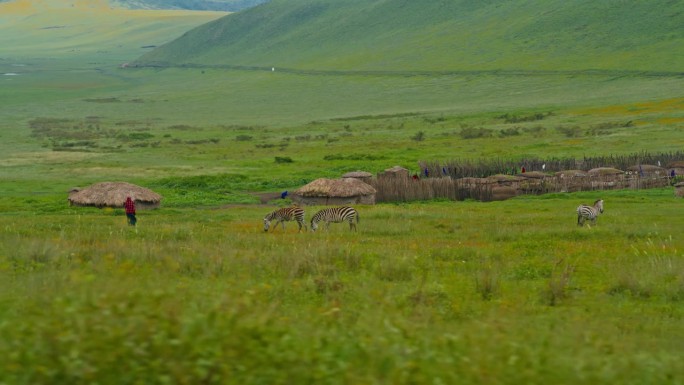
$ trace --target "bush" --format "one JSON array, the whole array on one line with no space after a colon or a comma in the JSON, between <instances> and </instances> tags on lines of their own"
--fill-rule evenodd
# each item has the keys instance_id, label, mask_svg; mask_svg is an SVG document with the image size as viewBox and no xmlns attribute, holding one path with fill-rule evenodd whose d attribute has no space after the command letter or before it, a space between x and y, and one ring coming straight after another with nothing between
<instances>
[{"instance_id":1,"label":"bush","mask_svg":"<svg viewBox=\"0 0 684 385\"><path fill-rule=\"evenodd\" d=\"M472 139L489 137L493 137L493 130L484 128L467 127L463 127L458 135L464 139Z\"/></svg>"},{"instance_id":2,"label":"bush","mask_svg":"<svg viewBox=\"0 0 684 385\"><path fill-rule=\"evenodd\" d=\"M289 157L280 157L276 156L275 158L275 162L279 164L288 163L293 163L293 160Z\"/></svg>"},{"instance_id":3,"label":"bush","mask_svg":"<svg viewBox=\"0 0 684 385\"><path fill-rule=\"evenodd\" d=\"M415 135L411 137L412 140L417 141L423 141L425 138L425 132L423 131L419 131L419 132L415 134Z\"/></svg>"},{"instance_id":4,"label":"bush","mask_svg":"<svg viewBox=\"0 0 684 385\"><path fill-rule=\"evenodd\" d=\"M573 137L579 137L582 135L582 131L580 127L578 126L559 126L555 128L557 131L570 138Z\"/></svg>"}]
</instances>

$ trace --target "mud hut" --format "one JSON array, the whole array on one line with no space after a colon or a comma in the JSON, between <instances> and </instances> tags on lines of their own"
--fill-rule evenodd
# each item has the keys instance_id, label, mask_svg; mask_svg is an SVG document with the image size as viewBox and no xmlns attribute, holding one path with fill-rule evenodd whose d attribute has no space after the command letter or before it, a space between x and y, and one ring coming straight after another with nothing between
<instances>
[{"instance_id":1,"label":"mud hut","mask_svg":"<svg viewBox=\"0 0 684 385\"><path fill-rule=\"evenodd\" d=\"M408 179L409 177L409 170L399 166L394 166L394 167L387 169L383 172L378 175L378 178L387 178L404 179Z\"/></svg>"},{"instance_id":2,"label":"mud hut","mask_svg":"<svg viewBox=\"0 0 684 385\"><path fill-rule=\"evenodd\" d=\"M624 174L624 171L617 169L609 167L600 167L589 170L587 173L593 177L616 178L619 176Z\"/></svg>"},{"instance_id":3,"label":"mud hut","mask_svg":"<svg viewBox=\"0 0 684 385\"><path fill-rule=\"evenodd\" d=\"M590 184L592 189L609 189L624 188L628 187L625 177L625 172L618 169L607 167L600 167L589 170L588 172L590 179Z\"/></svg>"},{"instance_id":4,"label":"mud hut","mask_svg":"<svg viewBox=\"0 0 684 385\"><path fill-rule=\"evenodd\" d=\"M561 179L570 178L585 178L589 175L587 171L579 170L562 170L564 171L559 171L554 174L557 178L563 178Z\"/></svg>"},{"instance_id":5,"label":"mud hut","mask_svg":"<svg viewBox=\"0 0 684 385\"><path fill-rule=\"evenodd\" d=\"M653 165L649 165L643 164L645 165L637 165L631 166L627 168L627 174L637 175L643 177L666 177L667 173L666 169L658 166Z\"/></svg>"},{"instance_id":6,"label":"mud hut","mask_svg":"<svg viewBox=\"0 0 684 385\"><path fill-rule=\"evenodd\" d=\"M676 176L684 176L684 161L674 161L669 163L668 162L667 169L668 175L672 175L671 174L673 170Z\"/></svg>"},{"instance_id":7,"label":"mud hut","mask_svg":"<svg viewBox=\"0 0 684 385\"><path fill-rule=\"evenodd\" d=\"M343 175L342 174L342 178L354 178L360 180L365 183L369 182L372 178L373 174L363 171L356 171L352 172L349 172Z\"/></svg>"},{"instance_id":8,"label":"mud hut","mask_svg":"<svg viewBox=\"0 0 684 385\"><path fill-rule=\"evenodd\" d=\"M566 192L574 192L591 189L591 183L589 175L587 171L573 169L565 170L559 171L554 174L557 191Z\"/></svg>"},{"instance_id":9,"label":"mud hut","mask_svg":"<svg viewBox=\"0 0 684 385\"><path fill-rule=\"evenodd\" d=\"M292 200L300 204L307 205L334 205L357 204L375 204L376 189L371 186L355 178L328 179L324 178L320 178L296 190L292 195Z\"/></svg>"},{"instance_id":10,"label":"mud hut","mask_svg":"<svg viewBox=\"0 0 684 385\"><path fill-rule=\"evenodd\" d=\"M160 195L148 189L139 186L124 182L100 182L83 189L74 188L70 190L68 197L69 204L75 206L92 206L100 208L107 207L118 208L122 208L127 197L129 196L135 201L137 209L151 209L159 207L162 199Z\"/></svg>"},{"instance_id":11,"label":"mud hut","mask_svg":"<svg viewBox=\"0 0 684 385\"><path fill-rule=\"evenodd\" d=\"M516 188L521 182L526 179L520 176L501 174L494 174L496 175L491 175L487 177L488 180L500 186L507 186Z\"/></svg>"}]
</instances>

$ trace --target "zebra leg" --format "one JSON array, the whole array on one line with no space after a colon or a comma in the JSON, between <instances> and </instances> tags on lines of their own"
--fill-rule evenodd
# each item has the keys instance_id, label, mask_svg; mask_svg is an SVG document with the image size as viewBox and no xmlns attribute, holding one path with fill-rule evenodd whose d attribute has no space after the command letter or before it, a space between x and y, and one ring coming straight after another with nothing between
<instances>
[{"instance_id":1,"label":"zebra leg","mask_svg":"<svg viewBox=\"0 0 684 385\"><path fill-rule=\"evenodd\" d=\"M349 221L350 229L350 231L356 231L356 226L353 222L353 218L352 217Z\"/></svg>"},{"instance_id":2,"label":"zebra leg","mask_svg":"<svg viewBox=\"0 0 684 385\"><path fill-rule=\"evenodd\" d=\"M580 215L578 215L577 224L578 226L582 227L583 225L582 216Z\"/></svg>"}]
</instances>

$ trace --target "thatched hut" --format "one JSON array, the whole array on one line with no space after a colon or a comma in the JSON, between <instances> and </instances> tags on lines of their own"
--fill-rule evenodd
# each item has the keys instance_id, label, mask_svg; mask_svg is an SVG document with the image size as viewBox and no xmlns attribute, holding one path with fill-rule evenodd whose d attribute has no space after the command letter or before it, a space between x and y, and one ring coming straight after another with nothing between
<instances>
[{"instance_id":1,"label":"thatched hut","mask_svg":"<svg viewBox=\"0 0 684 385\"><path fill-rule=\"evenodd\" d=\"M373 174L363 171L356 171L352 172L349 172L342 175L342 178L354 178L366 183L372 179L373 175Z\"/></svg>"},{"instance_id":2,"label":"thatched hut","mask_svg":"<svg viewBox=\"0 0 684 385\"><path fill-rule=\"evenodd\" d=\"M496 175L491 175L487 177L487 179L501 186L517 187L525 178L521 177L521 176L501 174L494 174Z\"/></svg>"},{"instance_id":3,"label":"thatched hut","mask_svg":"<svg viewBox=\"0 0 684 385\"><path fill-rule=\"evenodd\" d=\"M375 204L376 189L371 186L355 178L328 179L324 178L320 178L294 191L292 195L292 200L300 204L309 205L333 205L356 204Z\"/></svg>"},{"instance_id":4,"label":"thatched hut","mask_svg":"<svg viewBox=\"0 0 684 385\"><path fill-rule=\"evenodd\" d=\"M565 170L559 171L554 174L555 177L556 189L562 192L573 192L591 189L591 183L589 175L587 171L575 169L571 169L569 170Z\"/></svg>"},{"instance_id":5,"label":"thatched hut","mask_svg":"<svg viewBox=\"0 0 684 385\"><path fill-rule=\"evenodd\" d=\"M68 200L70 205L79 206L92 206L101 208L105 207L122 208L127 197L131 197L135 201L137 209L151 209L160 207L162 196L148 189L139 186L124 182L100 182L83 189L74 188L69 193Z\"/></svg>"},{"instance_id":6,"label":"thatched hut","mask_svg":"<svg viewBox=\"0 0 684 385\"><path fill-rule=\"evenodd\" d=\"M589 170L587 173L591 176L594 177L605 177L603 178L612 177L616 177L624 174L624 171L618 169L607 167L600 167Z\"/></svg>"},{"instance_id":7,"label":"thatched hut","mask_svg":"<svg viewBox=\"0 0 684 385\"><path fill-rule=\"evenodd\" d=\"M563 170L555 173L555 177L563 179L568 178L584 178L589 176L587 175L589 175L587 171L579 170Z\"/></svg>"},{"instance_id":8,"label":"thatched hut","mask_svg":"<svg viewBox=\"0 0 684 385\"><path fill-rule=\"evenodd\" d=\"M548 175L542 172L536 171L528 171L530 172L521 173L517 174L517 176L529 179L543 179L547 177Z\"/></svg>"},{"instance_id":9,"label":"thatched hut","mask_svg":"<svg viewBox=\"0 0 684 385\"><path fill-rule=\"evenodd\" d=\"M624 188L629 187L625 177L626 175L624 171L618 169L607 167L599 167L589 170L588 172L590 179L590 184L592 189L609 189Z\"/></svg>"},{"instance_id":10,"label":"thatched hut","mask_svg":"<svg viewBox=\"0 0 684 385\"><path fill-rule=\"evenodd\" d=\"M676 176L684 176L684 161L674 161L669 163L668 162L667 168L668 174L671 175L673 170Z\"/></svg>"},{"instance_id":11,"label":"thatched hut","mask_svg":"<svg viewBox=\"0 0 684 385\"><path fill-rule=\"evenodd\" d=\"M498 183L495 181L487 178L467 177L462 177L464 178L459 178L455 180L458 185L470 189L482 188L485 186L494 184Z\"/></svg>"},{"instance_id":12,"label":"thatched hut","mask_svg":"<svg viewBox=\"0 0 684 385\"><path fill-rule=\"evenodd\" d=\"M627 168L627 174L638 175L642 177L666 177L667 173L666 169L658 166L652 165L648 165L645 164L641 165L637 165L631 166Z\"/></svg>"},{"instance_id":13,"label":"thatched hut","mask_svg":"<svg viewBox=\"0 0 684 385\"><path fill-rule=\"evenodd\" d=\"M409 177L409 170L399 166L394 166L394 167L387 169L383 172L379 174L378 175L379 178L389 178L404 179L408 179Z\"/></svg>"}]
</instances>

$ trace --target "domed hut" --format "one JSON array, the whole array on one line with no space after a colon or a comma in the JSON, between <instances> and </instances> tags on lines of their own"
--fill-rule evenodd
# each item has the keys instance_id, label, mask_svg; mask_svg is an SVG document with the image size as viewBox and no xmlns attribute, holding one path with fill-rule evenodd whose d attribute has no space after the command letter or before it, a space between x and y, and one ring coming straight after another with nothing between
<instances>
[{"instance_id":1,"label":"domed hut","mask_svg":"<svg viewBox=\"0 0 684 385\"><path fill-rule=\"evenodd\" d=\"M342 175L342 178L354 178L366 183L370 181L374 175L370 173L363 171L355 171L353 172L349 172Z\"/></svg>"},{"instance_id":2,"label":"domed hut","mask_svg":"<svg viewBox=\"0 0 684 385\"><path fill-rule=\"evenodd\" d=\"M400 166L394 166L394 167L384 170L384 172L378 174L378 178L407 179L409 178L409 170Z\"/></svg>"},{"instance_id":3,"label":"domed hut","mask_svg":"<svg viewBox=\"0 0 684 385\"><path fill-rule=\"evenodd\" d=\"M673 170L675 176L684 176L684 161L673 161L667 164L667 171L669 175L672 175Z\"/></svg>"},{"instance_id":4,"label":"domed hut","mask_svg":"<svg viewBox=\"0 0 684 385\"><path fill-rule=\"evenodd\" d=\"M642 177L666 177L667 173L666 169L655 165L650 165L645 164L641 165L636 165L628 167L627 170L628 174L638 175Z\"/></svg>"},{"instance_id":5,"label":"domed hut","mask_svg":"<svg viewBox=\"0 0 684 385\"><path fill-rule=\"evenodd\" d=\"M618 169L607 167L600 167L589 170L588 172L590 179L590 184L592 189L605 189L626 188L628 185L625 180L625 172Z\"/></svg>"},{"instance_id":6,"label":"domed hut","mask_svg":"<svg viewBox=\"0 0 684 385\"><path fill-rule=\"evenodd\" d=\"M557 186L556 187L557 190L563 192L573 192L585 190L591 190L591 181L588 172L586 171L574 169L566 170L559 171L554 174Z\"/></svg>"},{"instance_id":7,"label":"domed hut","mask_svg":"<svg viewBox=\"0 0 684 385\"><path fill-rule=\"evenodd\" d=\"M594 177L612 177L616 178L624 174L624 171L615 168L607 167L600 167L589 170L587 173L591 176Z\"/></svg>"},{"instance_id":8,"label":"domed hut","mask_svg":"<svg viewBox=\"0 0 684 385\"><path fill-rule=\"evenodd\" d=\"M136 202L136 209L151 209L160 207L162 196L148 189L132 184L124 182L101 182L92 185L84 189L75 188L70 190L68 198L69 204L75 206L92 206L100 208L107 207L118 208L122 208L127 197L131 197Z\"/></svg>"},{"instance_id":9,"label":"domed hut","mask_svg":"<svg viewBox=\"0 0 684 385\"><path fill-rule=\"evenodd\" d=\"M335 205L358 204L375 204L376 189L371 186L355 178L328 179L324 178L320 178L294 191L292 195L292 200L297 203L307 205Z\"/></svg>"}]
</instances>

